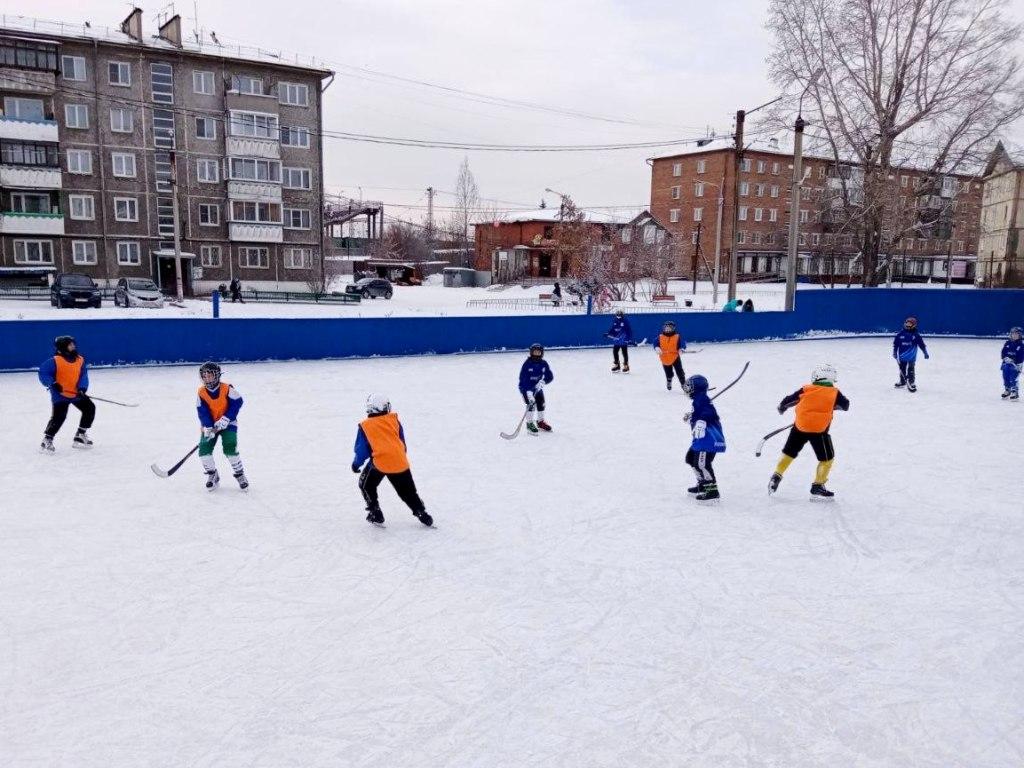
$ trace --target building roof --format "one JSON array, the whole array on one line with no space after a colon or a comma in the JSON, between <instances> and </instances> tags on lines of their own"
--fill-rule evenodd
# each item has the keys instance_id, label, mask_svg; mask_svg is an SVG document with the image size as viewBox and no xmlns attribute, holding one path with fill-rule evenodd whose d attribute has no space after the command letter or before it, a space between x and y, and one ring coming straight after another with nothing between
<instances>
[{"instance_id":1,"label":"building roof","mask_svg":"<svg viewBox=\"0 0 1024 768\"><path fill-rule=\"evenodd\" d=\"M142 43L120 29L96 25L88 21L78 24L5 14L0 17L0 35L24 37L28 39L56 42L65 39L104 43L169 53L186 53L190 55L257 63L310 71L324 77L335 74L314 58L237 44L222 45L206 39L198 42L194 37L186 38L183 33L181 47L155 35L144 36Z\"/></svg>"},{"instance_id":2,"label":"building roof","mask_svg":"<svg viewBox=\"0 0 1024 768\"><path fill-rule=\"evenodd\" d=\"M992 152L991 151L982 174L983 179L997 174L1001 174L1019 170L1024 170L1024 164L1015 161L1005 147L1002 141L998 141Z\"/></svg>"},{"instance_id":3,"label":"building roof","mask_svg":"<svg viewBox=\"0 0 1024 768\"><path fill-rule=\"evenodd\" d=\"M525 212L513 212L495 223L499 224L539 222L544 223L558 223L560 219L560 209L557 205L551 207ZM626 225L631 221L632 217L625 217L620 215L580 209L585 221L593 223Z\"/></svg>"}]
</instances>

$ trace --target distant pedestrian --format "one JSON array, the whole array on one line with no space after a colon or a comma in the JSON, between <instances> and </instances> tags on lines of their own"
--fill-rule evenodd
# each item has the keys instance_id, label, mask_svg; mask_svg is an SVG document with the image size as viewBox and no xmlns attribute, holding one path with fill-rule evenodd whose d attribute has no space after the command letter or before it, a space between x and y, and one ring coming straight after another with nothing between
<instances>
[{"instance_id":1,"label":"distant pedestrian","mask_svg":"<svg viewBox=\"0 0 1024 768\"><path fill-rule=\"evenodd\" d=\"M749 298L745 300L742 306L742 311L747 312L754 312L754 306L752 300Z\"/></svg>"},{"instance_id":2,"label":"distant pedestrian","mask_svg":"<svg viewBox=\"0 0 1024 768\"><path fill-rule=\"evenodd\" d=\"M242 287L239 278L233 277L230 282L229 287L231 295L231 302L234 303L238 302L241 303L245 303L241 296Z\"/></svg>"},{"instance_id":3,"label":"distant pedestrian","mask_svg":"<svg viewBox=\"0 0 1024 768\"><path fill-rule=\"evenodd\" d=\"M730 299L722 308L722 312L734 312L739 310L741 303L738 299Z\"/></svg>"},{"instance_id":4,"label":"distant pedestrian","mask_svg":"<svg viewBox=\"0 0 1024 768\"><path fill-rule=\"evenodd\" d=\"M562 294L561 287L558 281L555 281L552 294L554 305L559 306L562 300Z\"/></svg>"}]
</instances>

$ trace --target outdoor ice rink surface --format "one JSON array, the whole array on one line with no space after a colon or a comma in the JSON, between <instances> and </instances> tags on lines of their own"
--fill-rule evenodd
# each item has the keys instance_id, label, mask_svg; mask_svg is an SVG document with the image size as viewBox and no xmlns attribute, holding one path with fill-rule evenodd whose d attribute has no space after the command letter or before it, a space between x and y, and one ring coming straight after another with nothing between
<instances>
[{"instance_id":1,"label":"outdoor ice rink surface","mask_svg":"<svg viewBox=\"0 0 1024 768\"><path fill-rule=\"evenodd\" d=\"M715 507L687 499L685 395L667 391L652 349L633 349L630 375L610 375L610 351L548 351L556 381L547 389L554 434L501 441L522 413L514 381L524 355L508 354L225 366L225 378L244 394L239 444L253 487L243 496L225 471L221 490L208 495L196 460L168 480L153 476L149 463L173 464L196 439L197 367L93 370L92 393L142 402L132 410L100 405L91 453L70 450L75 415L60 434L54 458L35 453L50 406L33 374L2 374L0 417L0 764L12 766L266 766L526 766L1003 767L1024 765L1024 546L1020 480L1024 405L1000 401L999 341L929 339L931 359L918 362L919 393L895 391L889 338L710 345L684 358L685 368L723 386L749 360L747 377L718 401L730 450L715 463L724 499ZM782 437L753 457L760 436L789 422L773 410L822 361L833 362L852 409L836 417L835 503L810 503L807 494L815 462L809 449L792 465L776 497L765 495ZM439 529L424 529L383 485L385 531L368 526L350 465L354 432L367 392L387 392L405 425L415 479Z\"/></svg>"}]
</instances>

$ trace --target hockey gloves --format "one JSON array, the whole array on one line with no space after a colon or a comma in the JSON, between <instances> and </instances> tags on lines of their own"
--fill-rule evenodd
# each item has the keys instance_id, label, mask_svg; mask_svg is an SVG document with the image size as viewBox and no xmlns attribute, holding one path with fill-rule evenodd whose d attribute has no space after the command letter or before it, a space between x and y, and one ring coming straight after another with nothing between
<instances>
[{"instance_id":1,"label":"hockey gloves","mask_svg":"<svg viewBox=\"0 0 1024 768\"><path fill-rule=\"evenodd\" d=\"M357 474L361 472L361 467L355 464L352 464L351 468L353 472L353 473L357 473Z\"/></svg>"},{"instance_id":2,"label":"hockey gloves","mask_svg":"<svg viewBox=\"0 0 1024 768\"><path fill-rule=\"evenodd\" d=\"M214 429L217 431L223 431L227 429L230 425L230 420L227 416L223 416L214 423Z\"/></svg>"},{"instance_id":3,"label":"hockey gloves","mask_svg":"<svg viewBox=\"0 0 1024 768\"><path fill-rule=\"evenodd\" d=\"M930 357L929 353L926 351L924 351L923 354L925 359L929 359Z\"/></svg>"},{"instance_id":4,"label":"hockey gloves","mask_svg":"<svg viewBox=\"0 0 1024 768\"><path fill-rule=\"evenodd\" d=\"M698 420L694 425L692 429L692 434L694 439L699 440L705 436L706 432L706 422L703 420Z\"/></svg>"}]
</instances>

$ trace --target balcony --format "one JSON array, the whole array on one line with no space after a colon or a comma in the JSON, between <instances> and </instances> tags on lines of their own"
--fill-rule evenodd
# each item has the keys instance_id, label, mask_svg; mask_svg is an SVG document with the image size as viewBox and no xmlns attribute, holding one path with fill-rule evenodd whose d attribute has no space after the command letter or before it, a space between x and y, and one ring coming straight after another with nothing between
<instances>
[{"instance_id":1,"label":"balcony","mask_svg":"<svg viewBox=\"0 0 1024 768\"><path fill-rule=\"evenodd\" d=\"M0 187L22 189L60 189L62 185L61 169L39 166L2 165L0 169Z\"/></svg>"},{"instance_id":2,"label":"balcony","mask_svg":"<svg viewBox=\"0 0 1024 768\"><path fill-rule=\"evenodd\" d=\"M233 200L255 201L262 202L282 202L282 188L280 183L228 180L228 197Z\"/></svg>"},{"instance_id":3,"label":"balcony","mask_svg":"<svg viewBox=\"0 0 1024 768\"><path fill-rule=\"evenodd\" d=\"M13 91L28 94L54 94L56 87L56 76L54 72L25 70L4 66L0 70L0 91Z\"/></svg>"},{"instance_id":4,"label":"balcony","mask_svg":"<svg viewBox=\"0 0 1024 768\"><path fill-rule=\"evenodd\" d=\"M64 213L36 213L2 212L0 216L0 233L7 234L54 236L64 235Z\"/></svg>"},{"instance_id":5,"label":"balcony","mask_svg":"<svg viewBox=\"0 0 1024 768\"><path fill-rule=\"evenodd\" d=\"M42 142L49 142L54 143L58 142L58 123L54 120L28 120L0 115L0 139L21 141Z\"/></svg>"},{"instance_id":6,"label":"balcony","mask_svg":"<svg viewBox=\"0 0 1024 768\"><path fill-rule=\"evenodd\" d=\"M279 160L280 156L280 146L278 141L267 139L246 137L228 136L226 146L226 152L229 156L252 157Z\"/></svg>"},{"instance_id":7,"label":"balcony","mask_svg":"<svg viewBox=\"0 0 1024 768\"><path fill-rule=\"evenodd\" d=\"M233 241L247 242L278 243L283 242L283 226L279 224L271 224L240 222L230 222L229 227L229 239Z\"/></svg>"}]
</instances>

